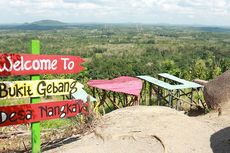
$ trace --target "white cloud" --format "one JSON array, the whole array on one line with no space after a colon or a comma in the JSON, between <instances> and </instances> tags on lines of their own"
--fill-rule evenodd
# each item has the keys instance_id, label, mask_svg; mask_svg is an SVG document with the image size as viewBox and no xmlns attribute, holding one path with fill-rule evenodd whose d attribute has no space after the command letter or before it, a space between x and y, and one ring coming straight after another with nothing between
<instances>
[{"instance_id":1,"label":"white cloud","mask_svg":"<svg viewBox=\"0 0 230 153\"><path fill-rule=\"evenodd\" d=\"M0 0L0 9L4 12L0 14L0 22L29 22L40 19L56 19L68 22L130 22L169 23L190 24L194 23L199 24L217 24L224 25L222 24L230 25L230 0L210 0L206 1L202 0L9 0Z\"/></svg>"}]
</instances>

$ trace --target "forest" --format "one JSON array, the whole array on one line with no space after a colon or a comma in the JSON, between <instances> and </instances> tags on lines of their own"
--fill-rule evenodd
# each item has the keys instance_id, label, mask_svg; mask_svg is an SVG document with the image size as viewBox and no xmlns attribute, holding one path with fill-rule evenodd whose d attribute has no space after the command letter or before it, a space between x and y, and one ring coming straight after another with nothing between
<instances>
[{"instance_id":1,"label":"forest","mask_svg":"<svg viewBox=\"0 0 230 153\"><path fill-rule=\"evenodd\" d=\"M204 27L157 25L131 24L81 24L73 26L47 28L32 28L27 25L29 29L19 27L0 27L0 53L31 53L30 44L32 39L37 39L41 41L42 49L42 54L73 55L80 56L86 60L85 65L86 70L77 75L56 76L47 75L43 76L44 79L59 78L75 78L84 82L90 79L110 79L122 75L135 76L144 74L153 76L159 73L166 72L184 79L191 80L198 78L206 80L212 79L229 69L230 69L230 29L224 27L220 28L214 27ZM15 79L24 79L24 77L18 77ZM13 78L6 78L9 80Z\"/></svg>"},{"instance_id":2,"label":"forest","mask_svg":"<svg viewBox=\"0 0 230 153\"><path fill-rule=\"evenodd\" d=\"M46 23L45 25L38 22L38 24L12 25L0 25L0 53L22 53L31 54L31 40L40 40L41 46L41 54L81 56L85 60L84 67L86 69L78 74L56 75L41 75L41 79L74 79L85 85L85 89L88 93L92 94L85 84L92 79L110 79L120 76L126 76L149 75L155 77L159 73L168 73L187 80L192 80L197 78L207 80L212 79L224 72L230 69L230 28L222 27L209 27L161 25L135 24L84 24L68 25L58 22L54 26ZM70 136L77 131L82 132L92 120L83 120L81 115L79 116L63 119L49 120L41 122L41 130L43 133L48 130L52 131L43 135L42 142L45 142L61 138ZM0 105L5 106L30 103L30 98L17 98L13 99L1 99ZM13 137L12 141L6 141L3 139L1 146L4 150L4 146L15 149L26 150L23 146L17 147L9 144L15 141L24 143L24 136L17 140ZM9 77L1 77L1 81L26 80L30 80L29 76L13 76ZM62 96L47 97L41 98L41 101L59 100L63 100ZM29 130L29 125L23 125L16 128ZM11 131L11 128L2 128L0 132L7 131ZM28 137L26 146L30 146ZM58 128L58 132L54 131ZM60 132L61 129L65 129Z\"/></svg>"}]
</instances>

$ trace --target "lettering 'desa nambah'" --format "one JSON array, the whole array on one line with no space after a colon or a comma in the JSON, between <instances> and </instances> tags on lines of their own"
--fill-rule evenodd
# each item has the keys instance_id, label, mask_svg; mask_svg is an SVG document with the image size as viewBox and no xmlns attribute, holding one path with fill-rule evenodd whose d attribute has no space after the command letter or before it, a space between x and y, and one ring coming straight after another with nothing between
<instances>
[{"instance_id":1,"label":"lettering 'desa nambah'","mask_svg":"<svg viewBox=\"0 0 230 153\"><path fill-rule=\"evenodd\" d=\"M12 82L6 81L0 82L0 99L20 98L33 97L39 97L57 95L65 95L69 94L74 93L78 90L77 89L83 88L82 84L72 79L61 79L57 80L37 80L31 81L33 80L21 81L16 81Z\"/></svg>"},{"instance_id":2,"label":"lettering 'desa nambah'","mask_svg":"<svg viewBox=\"0 0 230 153\"><path fill-rule=\"evenodd\" d=\"M84 69L84 67L80 65L85 61L80 57L78 56L58 55L43 55L23 54L0 54L0 76L19 75L23 75L44 74L69 74L78 73Z\"/></svg>"}]
</instances>

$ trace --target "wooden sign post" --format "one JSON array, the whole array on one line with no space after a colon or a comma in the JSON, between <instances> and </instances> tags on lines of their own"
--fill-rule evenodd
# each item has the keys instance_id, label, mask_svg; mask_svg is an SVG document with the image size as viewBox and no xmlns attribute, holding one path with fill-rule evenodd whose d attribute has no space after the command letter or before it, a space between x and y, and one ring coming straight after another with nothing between
<instances>
[{"instance_id":1,"label":"wooden sign post","mask_svg":"<svg viewBox=\"0 0 230 153\"><path fill-rule=\"evenodd\" d=\"M75 116L80 113L87 115L88 102L84 102L81 100L72 100L52 102L48 102L40 103L40 97L50 96L55 95L63 95L75 93L79 89L83 88L83 85L72 79L50 80L40 80L40 74L71 74L78 73L84 69L80 64L84 62L84 60L78 56L56 55L40 55L40 42L37 40L32 40L31 50L32 48L32 54L0 54L0 76L30 75L31 79L26 81L15 81L11 82L7 81L0 81L0 99L21 98L30 97L30 104L19 105L11 106L6 106L0 107L0 127L5 126L20 124L31 123L31 135L32 153L41 153L40 128L40 121L52 119L68 117Z\"/></svg>"},{"instance_id":2,"label":"wooden sign post","mask_svg":"<svg viewBox=\"0 0 230 153\"><path fill-rule=\"evenodd\" d=\"M41 148L40 133L40 122L34 122L36 123L31 123L31 137L32 149L32 153L39 153L41 152ZM40 42L37 40L32 40L32 54L40 54ZM30 102L31 104L38 103L40 102L40 98L38 97L33 97L35 98L30 98ZM31 80L40 80L40 75L32 75L31 78Z\"/></svg>"}]
</instances>

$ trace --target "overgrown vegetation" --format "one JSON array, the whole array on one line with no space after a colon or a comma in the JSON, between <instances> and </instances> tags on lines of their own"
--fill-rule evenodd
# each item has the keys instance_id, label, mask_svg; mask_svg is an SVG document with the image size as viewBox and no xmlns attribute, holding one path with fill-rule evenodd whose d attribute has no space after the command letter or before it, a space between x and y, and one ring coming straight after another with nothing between
<instances>
[{"instance_id":1,"label":"overgrown vegetation","mask_svg":"<svg viewBox=\"0 0 230 153\"><path fill-rule=\"evenodd\" d=\"M49 27L50 30L25 30L10 28L0 28L0 53L30 53L30 44L32 39L40 39L42 47L42 54L77 55L83 57L86 61L84 65L86 70L77 75L73 74L65 75L43 75L42 79L65 78L71 78L76 79L85 84L90 79L108 79L123 75L134 76L145 74L154 76L158 73L166 72L188 80L198 78L208 80L214 78L230 68L230 29L224 28L200 27L168 26L140 25L98 24L96 25L77 25L60 29ZM16 77L0 78L3 80L28 80L30 77ZM9 103L15 104L15 101L0 101L0 105L5 105ZM58 126L64 122L56 123Z\"/></svg>"},{"instance_id":2,"label":"overgrown vegetation","mask_svg":"<svg viewBox=\"0 0 230 153\"><path fill-rule=\"evenodd\" d=\"M230 29L225 28L203 27L166 26L142 25L132 25L99 24L95 25L82 25L68 26L62 25L57 28L57 26L41 26L27 25L16 28L11 26L7 27L0 26L0 53L31 53L30 44L32 39L39 39L42 45L41 54L75 55L83 57L86 61L84 65L86 70L78 74L60 75L43 75L41 79L53 79L70 78L78 80L84 84L91 79L108 79L123 75L132 76L142 75L142 74L154 76L158 73L166 72L188 80L198 78L208 80L216 77L230 68ZM69 118L71 119L53 120L42 122L42 129L46 130L47 128L56 129L69 124L69 127L66 131L73 131L70 127L79 128L79 118ZM0 106L29 103L29 100L0 100ZM28 76L13 77L1 78L1 80L29 80ZM60 137L56 131L55 139ZM52 137L48 134L47 138ZM28 129L29 127L21 127ZM65 131L63 137L66 136ZM7 142L5 145L8 146Z\"/></svg>"},{"instance_id":3,"label":"overgrown vegetation","mask_svg":"<svg viewBox=\"0 0 230 153\"><path fill-rule=\"evenodd\" d=\"M79 75L55 76L45 75L44 78L65 77L74 77L82 80L95 79L102 79L113 78L122 75L127 75L134 76L144 74L154 75L160 72L167 72L182 78L190 80L196 78L204 79L208 80L213 78L230 68L230 29L205 27L184 27L141 25L79 25L71 28L47 30L0 30L0 49L1 53L30 53L30 41L33 39L40 39L42 46L42 54L78 55L86 59L86 70Z\"/></svg>"}]
</instances>

